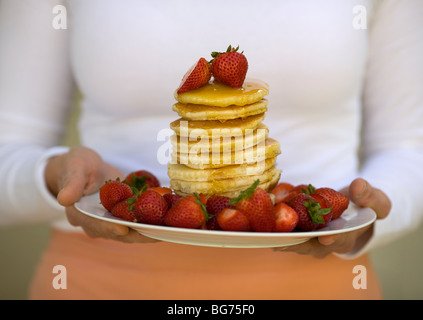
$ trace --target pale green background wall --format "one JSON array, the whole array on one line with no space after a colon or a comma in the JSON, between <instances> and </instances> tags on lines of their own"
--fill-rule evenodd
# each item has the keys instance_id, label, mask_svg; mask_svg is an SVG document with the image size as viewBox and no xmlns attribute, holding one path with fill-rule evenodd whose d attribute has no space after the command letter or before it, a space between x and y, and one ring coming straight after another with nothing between
<instances>
[{"instance_id":1,"label":"pale green background wall","mask_svg":"<svg viewBox=\"0 0 423 320\"><path fill-rule=\"evenodd\" d=\"M49 237L49 229L47 225L39 225L8 227L0 227L0 300L11 299L26 299L27 288L34 268ZM386 299L423 299L423 277L420 273L423 269L423 251L421 247L423 243L423 225L418 230L396 242L372 253L372 258L379 273ZM76 144L77 136L74 130L70 130L71 134L66 139L64 143L68 145ZM70 122L70 128L74 127L75 120L78 116L77 111L72 114Z\"/></svg>"}]
</instances>

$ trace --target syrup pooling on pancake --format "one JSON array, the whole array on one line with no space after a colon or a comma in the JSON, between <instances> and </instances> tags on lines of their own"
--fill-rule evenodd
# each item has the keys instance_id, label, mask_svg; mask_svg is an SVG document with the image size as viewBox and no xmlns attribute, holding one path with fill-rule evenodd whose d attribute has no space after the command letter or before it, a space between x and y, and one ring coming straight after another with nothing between
<instances>
[{"instance_id":1,"label":"syrup pooling on pancake","mask_svg":"<svg viewBox=\"0 0 423 320\"><path fill-rule=\"evenodd\" d=\"M241 88L232 88L215 81L211 82L203 87L180 94L178 95L175 91L175 97L178 102L188 104L188 103L200 105L207 105L217 107L227 107L232 105L243 106L257 102L266 96L269 92L268 84L259 80L249 80L247 79Z\"/></svg>"}]
</instances>

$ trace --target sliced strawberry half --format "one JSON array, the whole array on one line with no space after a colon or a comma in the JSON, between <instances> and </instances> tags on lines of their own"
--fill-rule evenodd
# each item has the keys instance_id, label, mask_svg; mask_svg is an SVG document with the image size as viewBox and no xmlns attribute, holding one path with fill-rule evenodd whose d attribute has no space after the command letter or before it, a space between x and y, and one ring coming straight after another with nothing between
<instances>
[{"instance_id":1,"label":"sliced strawberry half","mask_svg":"<svg viewBox=\"0 0 423 320\"><path fill-rule=\"evenodd\" d=\"M199 88L207 84L211 78L211 67L209 62L204 58L200 58L195 65L194 65L188 70L184 76L178 89L177 90L177 94L179 94L195 89Z\"/></svg>"}]
</instances>

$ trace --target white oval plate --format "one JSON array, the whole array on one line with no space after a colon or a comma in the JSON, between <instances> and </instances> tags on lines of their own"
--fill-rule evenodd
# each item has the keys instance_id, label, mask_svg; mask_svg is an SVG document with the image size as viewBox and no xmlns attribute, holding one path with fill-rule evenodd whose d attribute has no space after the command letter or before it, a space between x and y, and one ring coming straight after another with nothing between
<instances>
[{"instance_id":1,"label":"white oval plate","mask_svg":"<svg viewBox=\"0 0 423 320\"><path fill-rule=\"evenodd\" d=\"M368 208L360 208L352 204L349 207L340 218L330 222L327 226L316 231L308 232L292 232L286 233L268 232L236 232L195 229L189 229L129 222L113 216L100 204L99 195L100 194L96 193L85 197L75 204L76 208L83 213L94 218L127 226L146 236L159 240L183 244L213 247L244 248L264 248L288 246L303 243L314 237L344 233L359 229L368 226L376 220L376 215L374 211Z\"/></svg>"}]
</instances>

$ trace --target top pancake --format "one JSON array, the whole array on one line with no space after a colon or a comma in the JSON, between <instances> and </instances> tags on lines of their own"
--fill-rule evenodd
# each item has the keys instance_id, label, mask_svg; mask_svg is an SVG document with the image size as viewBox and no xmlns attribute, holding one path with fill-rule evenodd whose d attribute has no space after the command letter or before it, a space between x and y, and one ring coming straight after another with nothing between
<instances>
[{"instance_id":1,"label":"top pancake","mask_svg":"<svg viewBox=\"0 0 423 320\"><path fill-rule=\"evenodd\" d=\"M191 104L187 104L177 103L173 105L172 110L177 112L182 118L189 120L230 120L238 118L246 118L246 117L258 114L265 113L267 110L268 101L265 98L255 103L243 106L229 106L224 108L204 105Z\"/></svg>"},{"instance_id":2,"label":"top pancake","mask_svg":"<svg viewBox=\"0 0 423 320\"><path fill-rule=\"evenodd\" d=\"M232 105L243 106L254 103L259 101L269 93L268 85L264 82L257 80L248 80L247 78L241 88L233 88L222 84L216 81L211 82L204 86L178 95L175 91L175 98L178 102L186 104L195 104L219 107L227 107Z\"/></svg>"}]
</instances>

